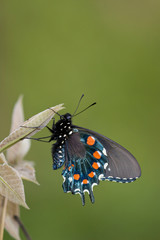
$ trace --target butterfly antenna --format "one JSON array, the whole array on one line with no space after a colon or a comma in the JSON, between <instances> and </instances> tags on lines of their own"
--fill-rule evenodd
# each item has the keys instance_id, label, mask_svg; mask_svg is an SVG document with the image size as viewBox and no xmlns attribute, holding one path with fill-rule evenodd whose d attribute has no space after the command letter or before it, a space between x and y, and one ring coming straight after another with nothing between
<instances>
[{"instance_id":1,"label":"butterfly antenna","mask_svg":"<svg viewBox=\"0 0 160 240\"><path fill-rule=\"evenodd\" d=\"M96 104L96 102L93 103L86 108L75 115L73 116L76 116L83 112L89 108Z\"/></svg>"},{"instance_id":2,"label":"butterfly antenna","mask_svg":"<svg viewBox=\"0 0 160 240\"><path fill-rule=\"evenodd\" d=\"M83 93L79 101L75 111L73 115L72 116L72 117L76 115L75 114L77 111L81 101L84 96L84 95Z\"/></svg>"},{"instance_id":3,"label":"butterfly antenna","mask_svg":"<svg viewBox=\"0 0 160 240\"><path fill-rule=\"evenodd\" d=\"M62 115L61 115L57 112L55 111L51 108L49 108L49 109L59 116L62 117Z\"/></svg>"}]
</instances>

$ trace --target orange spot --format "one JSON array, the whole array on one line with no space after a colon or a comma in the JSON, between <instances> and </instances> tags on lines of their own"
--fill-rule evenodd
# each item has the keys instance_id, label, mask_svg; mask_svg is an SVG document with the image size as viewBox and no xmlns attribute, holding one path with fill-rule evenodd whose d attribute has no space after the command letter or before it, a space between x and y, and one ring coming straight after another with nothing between
<instances>
[{"instance_id":1,"label":"orange spot","mask_svg":"<svg viewBox=\"0 0 160 240\"><path fill-rule=\"evenodd\" d=\"M94 145L95 141L95 139L91 136L90 135L87 139L87 144L90 145Z\"/></svg>"},{"instance_id":2,"label":"orange spot","mask_svg":"<svg viewBox=\"0 0 160 240\"><path fill-rule=\"evenodd\" d=\"M65 170L65 166L64 165L63 170Z\"/></svg>"},{"instance_id":3,"label":"orange spot","mask_svg":"<svg viewBox=\"0 0 160 240\"><path fill-rule=\"evenodd\" d=\"M101 156L100 152L96 151L93 153L93 155L96 159L100 159L101 157Z\"/></svg>"},{"instance_id":4,"label":"orange spot","mask_svg":"<svg viewBox=\"0 0 160 240\"><path fill-rule=\"evenodd\" d=\"M75 180L79 180L80 176L79 174L74 174L74 178Z\"/></svg>"},{"instance_id":5,"label":"orange spot","mask_svg":"<svg viewBox=\"0 0 160 240\"><path fill-rule=\"evenodd\" d=\"M94 169L98 169L99 167L98 163L94 162L92 165L92 166Z\"/></svg>"},{"instance_id":6,"label":"orange spot","mask_svg":"<svg viewBox=\"0 0 160 240\"><path fill-rule=\"evenodd\" d=\"M86 180L85 178L83 181L83 184L87 184L88 182L87 178Z\"/></svg>"},{"instance_id":7,"label":"orange spot","mask_svg":"<svg viewBox=\"0 0 160 240\"><path fill-rule=\"evenodd\" d=\"M87 175L91 178L93 178L95 174L94 173L93 171L91 172ZM92 164L92 166L93 166L93 165Z\"/></svg>"},{"instance_id":8,"label":"orange spot","mask_svg":"<svg viewBox=\"0 0 160 240\"><path fill-rule=\"evenodd\" d=\"M71 167L74 167L74 164L72 164L68 169L70 172Z\"/></svg>"}]
</instances>

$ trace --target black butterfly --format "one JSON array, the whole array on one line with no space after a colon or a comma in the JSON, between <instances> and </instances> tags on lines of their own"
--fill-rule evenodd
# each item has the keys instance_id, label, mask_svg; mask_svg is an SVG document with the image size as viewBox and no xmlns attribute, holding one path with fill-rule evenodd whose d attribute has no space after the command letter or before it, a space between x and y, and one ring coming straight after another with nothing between
<instances>
[{"instance_id":1,"label":"black butterfly","mask_svg":"<svg viewBox=\"0 0 160 240\"><path fill-rule=\"evenodd\" d=\"M63 184L63 188L64 192L70 192L73 194L80 194L82 200L82 204L85 205L85 200L84 193L88 192L92 203L94 203L93 186L98 185L100 180L106 180L114 182L125 183L129 183L135 181L141 174L141 170L139 165L137 161L133 155L127 150L123 147L117 143L106 137L100 134L85 128L73 125L72 122L72 117L78 115L66 113L65 115L60 115L60 119L55 125L54 121L52 128L47 127L52 133L51 137L49 141L57 141L52 145L53 168L55 170L60 168L64 165L62 175L64 179ZM83 94L78 105L75 112L77 111L78 107L83 96ZM88 108L95 104L94 103L88 107ZM82 110L80 113L87 109Z\"/></svg>"}]
</instances>

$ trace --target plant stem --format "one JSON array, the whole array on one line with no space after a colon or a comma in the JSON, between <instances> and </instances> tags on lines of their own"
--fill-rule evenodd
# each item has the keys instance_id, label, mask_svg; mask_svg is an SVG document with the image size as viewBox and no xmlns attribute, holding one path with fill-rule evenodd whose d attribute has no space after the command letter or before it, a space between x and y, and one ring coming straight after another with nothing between
<instances>
[{"instance_id":1,"label":"plant stem","mask_svg":"<svg viewBox=\"0 0 160 240\"><path fill-rule=\"evenodd\" d=\"M23 224L18 216L14 216L15 222L16 220L19 225L25 236L27 240L31 240L31 238L28 233ZM0 240L1 240L1 239L0 238Z\"/></svg>"},{"instance_id":2,"label":"plant stem","mask_svg":"<svg viewBox=\"0 0 160 240\"><path fill-rule=\"evenodd\" d=\"M7 205L7 198L5 197L3 197L2 201L2 205L1 206L2 212L0 218L0 240L3 240L4 228L5 220Z\"/></svg>"}]
</instances>

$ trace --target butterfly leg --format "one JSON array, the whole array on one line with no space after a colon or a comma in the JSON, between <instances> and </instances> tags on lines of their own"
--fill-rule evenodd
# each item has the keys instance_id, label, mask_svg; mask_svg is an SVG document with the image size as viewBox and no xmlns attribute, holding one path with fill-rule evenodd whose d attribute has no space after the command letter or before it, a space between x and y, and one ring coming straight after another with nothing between
<instances>
[{"instance_id":1,"label":"butterfly leg","mask_svg":"<svg viewBox=\"0 0 160 240\"><path fill-rule=\"evenodd\" d=\"M50 127L46 126L47 129L52 133L53 133L53 131Z\"/></svg>"},{"instance_id":2,"label":"butterfly leg","mask_svg":"<svg viewBox=\"0 0 160 240\"><path fill-rule=\"evenodd\" d=\"M52 128L51 128L47 126L45 127L52 133L54 133L55 125L55 118L53 118L53 121Z\"/></svg>"},{"instance_id":3,"label":"butterfly leg","mask_svg":"<svg viewBox=\"0 0 160 240\"><path fill-rule=\"evenodd\" d=\"M41 137L41 138L31 138L31 137L25 137L24 139L31 139L31 140L41 141L41 142L46 142L49 143L51 141L51 139L48 140L46 141L45 140L41 140L46 138L51 138L51 136L47 136L47 137ZM23 140L23 139L22 139Z\"/></svg>"}]
</instances>

